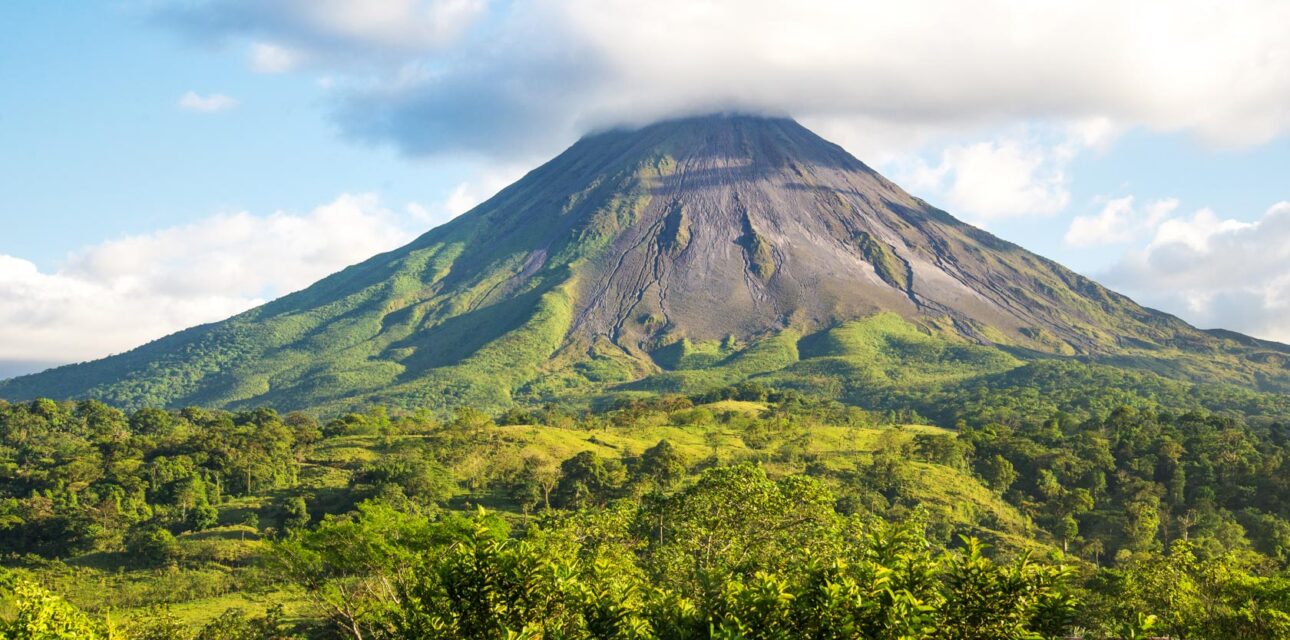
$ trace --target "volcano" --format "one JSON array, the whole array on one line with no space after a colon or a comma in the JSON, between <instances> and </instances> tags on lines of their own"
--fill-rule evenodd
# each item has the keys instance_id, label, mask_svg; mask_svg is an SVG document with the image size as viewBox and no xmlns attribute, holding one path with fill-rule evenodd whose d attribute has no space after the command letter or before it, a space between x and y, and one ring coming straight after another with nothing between
<instances>
[{"instance_id":1,"label":"volcano","mask_svg":"<svg viewBox=\"0 0 1290 640\"><path fill-rule=\"evenodd\" d=\"M395 251L373 257L299 291L224 321L185 330L123 354L1 382L0 397L93 397L124 406L177 405L338 409L367 402L442 409L468 403L487 408L546 401L574 394L661 390L683 391L771 374L789 382L809 359L833 356L857 321L883 327L913 350L930 339L994 366L1026 358L1075 358L1149 369L1177 378L1204 379L1216 376L1250 388L1285 390L1290 348L1227 332L1203 332L1170 315L1147 309L1085 277L963 222L907 193L843 150L790 119L715 114L590 135L472 210Z\"/></svg>"}]
</instances>

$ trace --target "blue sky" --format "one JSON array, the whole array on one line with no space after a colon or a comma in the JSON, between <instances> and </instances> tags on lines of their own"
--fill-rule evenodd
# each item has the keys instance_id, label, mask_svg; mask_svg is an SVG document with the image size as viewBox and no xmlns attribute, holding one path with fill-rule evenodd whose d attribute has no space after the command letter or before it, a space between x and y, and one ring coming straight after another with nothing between
<instances>
[{"instance_id":1,"label":"blue sky","mask_svg":"<svg viewBox=\"0 0 1290 640\"><path fill-rule=\"evenodd\" d=\"M0 129L4 227L0 251L25 258L53 270L68 253L115 236L143 233L228 210L309 209L344 192L376 192L393 202L439 202L477 170L477 164L402 157L390 147L343 141L328 118L318 74L258 74L248 70L245 55L233 47L190 41L157 23L145 6L114 3L56 3L20 0L0 4L0 25L7 25L0 46ZM187 91L234 96L240 103L225 113L193 113L176 105Z\"/></svg>"},{"instance_id":2,"label":"blue sky","mask_svg":"<svg viewBox=\"0 0 1290 640\"><path fill-rule=\"evenodd\" d=\"M476 0L221 0L64 3L15 0L0 7L0 376L49 364L99 357L191 325L224 317L402 242L473 205L591 129L714 110L788 113L847 148L914 193L961 217L1203 327L1222 326L1290 341L1290 204L1290 78L1289 11L1284 3L1143 2L1130 11L1113 2L925 1L894 7L879 2L677 2L642 15L638 3L582 0L511 2Z\"/></svg>"}]
</instances>

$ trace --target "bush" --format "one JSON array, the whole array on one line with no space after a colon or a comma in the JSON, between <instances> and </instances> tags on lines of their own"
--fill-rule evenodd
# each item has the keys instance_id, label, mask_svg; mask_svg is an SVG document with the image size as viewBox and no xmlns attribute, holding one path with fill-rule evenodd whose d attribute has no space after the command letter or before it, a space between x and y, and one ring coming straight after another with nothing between
<instances>
[{"instance_id":1,"label":"bush","mask_svg":"<svg viewBox=\"0 0 1290 640\"><path fill-rule=\"evenodd\" d=\"M164 566L175 562L180 555L180 549L178 541L168 530L154 524L146 524L131 529L127 534L125 540L125 550L134 560L143 564L153 566Z\"/></svg>"}]
</instances>

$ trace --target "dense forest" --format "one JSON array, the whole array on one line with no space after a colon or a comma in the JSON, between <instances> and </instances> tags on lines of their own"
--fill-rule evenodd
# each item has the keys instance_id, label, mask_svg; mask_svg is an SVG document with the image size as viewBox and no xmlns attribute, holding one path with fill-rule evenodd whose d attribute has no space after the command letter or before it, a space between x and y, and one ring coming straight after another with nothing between
<instances>
[{"instance_id":1,"label":"dense forest","mask_svg":"<svg viewBox=\"0 0 1290 640\"><path fill-rule=\"evenodd\" d=\"M371 409L321 420L306 413L142 409L126 413L95 401L0 403L0 546L7 594L0 638L248 639L253 638L1145 638L1290 638L1290 422L1277 419L1279 408L1242 397L1179 397L1175 411L1158 392L1047 395L1034 403L1001 385L947 390L944 405L866 410L794 391L746 383L696 395L621 399L593 410L549 406L490 415L466 408L446 417ZM1077 368L1065 367L1056 385L1068 386Z\"/></svg>"}]
</instances>

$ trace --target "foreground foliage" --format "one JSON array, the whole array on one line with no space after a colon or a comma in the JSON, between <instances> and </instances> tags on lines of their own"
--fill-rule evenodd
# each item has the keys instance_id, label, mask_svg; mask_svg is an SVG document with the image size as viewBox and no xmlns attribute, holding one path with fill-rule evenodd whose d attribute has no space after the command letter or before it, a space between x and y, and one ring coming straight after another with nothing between
<instances>
[{"instance_id":1,"label":"foreground foliage","mask_svg":"<svg viewBox=\"0 0 1290 640\"><path fill-rule=\"evenodd\" d=\"M128 415L96 402L0 404L0 544L12 571L1 638L89 637L200 640L255 638L647 638L1127 638L1157 635L1202 639L1290 637L1290 584L1285 569L1290 541L1290 504L1286 500L1287 431L1277 419L1123 406L1083 416L1058 411L1045 420L963 421L957 432L898 424L915 416L877 413L747 384L701 396L648 398L580 415L554 407L497 415L465 410L442 422L424 414L391 415L379 408L319 423L305 414L141 410Z\"/></svg>"}]
</instances>

